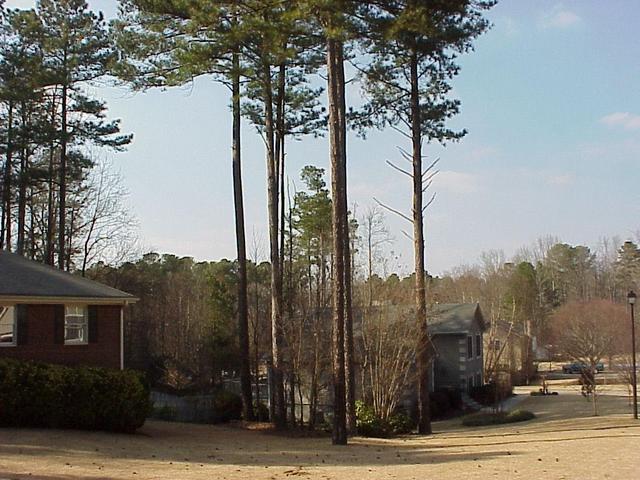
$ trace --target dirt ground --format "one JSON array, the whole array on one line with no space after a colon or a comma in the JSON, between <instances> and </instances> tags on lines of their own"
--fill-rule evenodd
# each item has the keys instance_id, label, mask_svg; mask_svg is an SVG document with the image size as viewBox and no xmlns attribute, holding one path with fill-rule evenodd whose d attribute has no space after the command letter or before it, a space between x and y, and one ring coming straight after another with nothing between
<instances>
[{"instance_id":1,"label":"dirt ground","mask_svg":"<svg viewBox=\"0 0 640 480\"><path fill-rule=\"evenodd\" d=\"M600 417L592 417L591 405L579 395L577 386L557 384L551 388L559 392L558 396L532 397L523 394L518 406L535 412L539 417L532 421L500 427L464 428L459 419L433 423L435 434L430 437L409 436L390 440L354 438L347 447L332 447L328 438L293 438L229 427L180 424L156 421L148 422L136 436L89 432L0 429L0 479L241 479L246 480L297 477L313 479L542 479L640 479L640 423L632 420L625 389L618 387L603 387L604 394L600 398ZM520 389L525 394L531 389Z\"/></svg>"}]
</instances>

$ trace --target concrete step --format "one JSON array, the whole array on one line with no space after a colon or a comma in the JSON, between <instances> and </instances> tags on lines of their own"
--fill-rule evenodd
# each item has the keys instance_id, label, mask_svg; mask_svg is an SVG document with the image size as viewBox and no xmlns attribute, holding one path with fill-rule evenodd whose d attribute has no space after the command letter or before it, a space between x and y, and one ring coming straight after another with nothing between
<instances>
[{"instance_id":1,"label":"concrete step","mask_svg":"<svg viewBox=\"0 0 640 480\"><path fill-rule=\"evenodd\" d=\"M466 409L477 411L481 410L484 407L470 397L466 393L462 393L461 397L463 405Z\"/></svg>"}]
</instances>

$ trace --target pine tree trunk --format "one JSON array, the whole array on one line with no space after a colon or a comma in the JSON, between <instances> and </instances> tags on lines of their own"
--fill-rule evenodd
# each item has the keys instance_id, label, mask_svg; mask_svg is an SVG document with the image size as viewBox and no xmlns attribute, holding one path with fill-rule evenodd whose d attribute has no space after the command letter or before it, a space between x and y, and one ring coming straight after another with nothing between
<instances>
[{"instance_id":1,"label":"pine tree trunk","mask_svg":"<svg viewBox=\"0 0 640 480\"><path fill-rule=\"evenodd\" d=\"M345 231L344 177L342 145L340 95L339 90L340 86L338 62L339 58L339 42L329 37L327 48L327 62L329 114L330 157L331 167L332 201L333 265L334 263L332 288L333 300L333 332L332 336L333 392L334 409L333 418L332 443L342 445L347 443L345 385L345 293L344 284L345 276L344 235Z\"/></svg>"},{"instance_id":2,"label":"pine tree trunk","mask_svg":"<svg viewBox=\"0 0 640 480\"><path fill-rule=\"evenodd\" d=\"M352 267L351 263L350 232L348 217L348 209L346 145L346 104L344 62L343 43L337 43L337 54L336 67L339 102L340 142L341 152L341 173L343 186L342 193L341 213L343 220L344 263L345 333L345 386L347 431L352 434L356 432L355 390L354 347L352 304Z\"/></svg>"},{"instance_id":3,"label":"pine tree trunk","mask_svg":"<svg viewBox=\"0 0 640 480\"><path fill-rule=\"evenodd\" d=\"M9 101L7 127L7 148L5 156L4 182L3 191L3 201L4 223L2 248L11 251L12 234L11 203L11 179L13 172L12 158L13 150L13 104Z\"/></svg>"},{"instance_id":4,"label":"pine tree trunk","mask_svg":"<svg viewBox=\"0 0 640 480\"><path fill-rule=\"evenodd\" d=\"M413 219L414 241L415 284L416 321L419 328L419 335L416 358L418 371L418 434L432 434L430 414L429 395L429 339L426 314L425 262L423 213L422 141L418 81L418 63L417 56L413 52L410 62L412 145L413 183Z\"/></svg>"},{"instance_id":5,"label":"pine tree trunk","mask_svg":"<svg viewBox=\"0 0 640 480\"><path fill-rule=\"evenodd\" d=\"M25 249L26 212L26 206L27 200L26 196L27 192L27 167L28 157L27 149L23 148L20 155L20 170L18 188L18 211L17 234L17 239L16 252L20 255L24 255Z\"/></svg>"},{"instance_id":6,"label":"pine tree trunk","mask_svg":"<svg viewBox=\"0 0 640 480\"><path fill-rule=\"evenodd\" d=\"M48 174L48 187L47 210L47 221L45 247L45 262L49 265L54 266L54 230L55 216L54 193L54 147L51 146L49 157Z\"/></svg>"},{"instance_id":7,"label":"pine tree trunk","mask_svg":"<svg viewBox=\"0 0 640 480\"><path fill-rule=\"evenodd\" d=\"M232 94L233 125L232 132L232 162L236 240L238 267L238 336L240 352L240 375L243 410L243 418L249 422L255 419L253 407L250 364L248 321L248 300L246 244L241 163L241 130L239 54L233 53Z\"/></svg>"},{"instance_id":8,"label":"pine tree trunk","mask_svg":"<svg viewBox=\"0 0 640 480\"><path fill-rule=\"evenodd\" d=\"M67 85L62 86L62 114L60 163L59 176L59 211L58 234L58 268L65 270L66 250L66 238L65 234L66 226L66 207L67 147L67 104L68 98Z\"/></svg>"},{"instance_id":9,"label":"pine tree trunk","mask_svg":"<svg viewBox=\"0 0 640 480\"><path fill-rule=\"evenodd\" d=\"M265 64L262 79L265 96L264 100L265 106L265 132L267 149L268 203L271 276L271 311L273 399L274 404L272 421L277 428L286 428L286 408L284 390L282 349L283 345L282 336L282 285L280 271L279 240L279 213L277 164L274 149L274 123L271 72L269 66Z\"/></svg>"},{"instance_id":10,"label":"pine tree trunk","mask_svg":"<svg viewBox=\"0 0 640 480\"><path fill-rule=\"evenodd\" d=\"M48 179L47 217L45 248L45 262L49 265L54 266L54 247L55 215L54 192L54 187L55 183L54 179L55 167L54 169L55 153L55 141L52 139L49 146ZM55 91L52 95L51 108L51 124L55 126Z\"/></svg>"},{"instance_id":11,"label":"pine tree trunk","mask_svg":"<svg viewBox=\"0 0 640 480\"><path fill-rule=\"evenodd\" d=\"M289 374L289 390L290 422L291 426L294 427L296 426L296 411L295 388L295 374L293 366L293 356L292 354L291 363L291 368Z\"/></svg>"},{"instance_id":12,"label":"pine tree trunk","mask_svg":"<svg viewBox=\"0 0 640 480\"><path fill-rule=\"evenodd\" d=\"M280 64L279 68L277 92L276 117L276 159L278 167L279 186L280 214L280 267L281 281L284 285L284 259L285 219L285 198L284 194L285 174L285 121L284 117L285 113L285 106L286 68L284 64Z\"/></svg>"},{"instance_id":13,"label":"pine tree trunk","mask_svg":"<svg viewBox=\"0 0 640 480\"><path fill-rule=\"evenodd\" d=\"M29 198L28 202L29 208L29 226L28 249L28 258L35 259L36 255L36 235L35 231L36 225L36 214L34 210L34 201L33 188L29 188Z\"/></svg>"}]
</instances>

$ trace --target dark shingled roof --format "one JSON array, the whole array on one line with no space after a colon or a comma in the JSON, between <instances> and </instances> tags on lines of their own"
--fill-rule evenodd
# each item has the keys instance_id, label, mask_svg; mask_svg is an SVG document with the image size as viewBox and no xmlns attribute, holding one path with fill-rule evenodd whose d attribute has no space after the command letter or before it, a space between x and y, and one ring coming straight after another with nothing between
<instances>
[{"instance_id":1,"label":"dark shingled roof","mask_svg":"<svg viewBox=\"0 0 640 480\"><path fill-rule=\"evenodd\" d=\"M91 280L59 270L43 264L25 258L19 255L0 250L0 298L7 297L86 298L106 301L121 302L136 301L135 296Z\"/></svg>"},{"instance_id":2,"label":"dark shingled roof","mask_svg":"<svg viewBox=\"0 0 640 480\"><path fill-rule=\"evenodd\" d=\"M477 322L482 331L486 330L486 324L478 303L462 303L458 304L435 304L427 307L427 319L428 331L430 335L451 334L465 334L470 331L474 330L474 322ZM361 321L365 310L373 314L384 316L393 316L410 320L415 318L416 307L412 305L379 305L369 308L354 308L354 321ZM329 320L332 314L331 309L324 309L322 314Z\"/></svg>"},{"instance_id":3,"label":"dark shingled roof","mask_svg":"<svg viewBox=\"0 0 640 480\"><path fill-rule=\"evenodd\" d=\"M428 309L428 319L429 333L433 335L440 334L468 332L472 327L474 320L477 320L482 330L485 330L485 323L478 303L464 303L462 304L435 304Z\"/></svg>"}]
</instances>

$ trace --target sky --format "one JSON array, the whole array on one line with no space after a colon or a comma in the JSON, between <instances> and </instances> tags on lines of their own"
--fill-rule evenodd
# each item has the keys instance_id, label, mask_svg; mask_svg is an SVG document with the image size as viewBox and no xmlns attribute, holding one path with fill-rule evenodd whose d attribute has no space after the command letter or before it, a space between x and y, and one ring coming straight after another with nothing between
<instances>
[{"instance_id":1,"label":"sky","mask_svg":"<svg viewBox=\"0 0 640 480\"><path fill-rule=\"evenodd\" d=\"M494 27L475 42L475 51L461 58L462 71L453 83L453 95L462 101L461 113L449 125L470 131L460 143L446 146L426 145L423 153L430 159L440 158L440 171L432 186L438 196L426 215L426 264L432 274L442 274L460 265L476 263L484 250L503 250L508 257L543 236L553 235L568 243L597 247L603 237L632 238L640 229L640 40L640 2L633 0L526 1L503 0L487 14ZM205 77L189 86L170 90L134 94L125 87L93 87L93 93L107 101L111 118L121 118L123 131L134 133L134 141L125 153L109 154L112 164L121 172L130 194L126 202L138 219L142 243L147 249L205 260L236 257L231 176L231 134L228 90ZM410 212L410 179L386 166L386 160L399 161L398 147L410 148L405 138L392 131L370 131L366 139L348 138L348 186L351 206L358 217L374 204L374 197L398 210ZM265 256L267 247L266 166L262 142L250 125L243 125L243 154L247 234L250 250L255 236ZM288 174L298 187L301 167L311 164L328 169L328 139L305 138L288 144ZM411 230L405 220L388 213L388 226L395 240L387 255L391 268L409 274L413 260L411 242L402 232ZM93 0L89 4L112 18L117 12L116 0ZM7 0L8 7L31 7L32 0ZM352 87L349 100L359 104L358 89Z\"/></svg>"}]
</instances>

